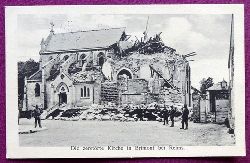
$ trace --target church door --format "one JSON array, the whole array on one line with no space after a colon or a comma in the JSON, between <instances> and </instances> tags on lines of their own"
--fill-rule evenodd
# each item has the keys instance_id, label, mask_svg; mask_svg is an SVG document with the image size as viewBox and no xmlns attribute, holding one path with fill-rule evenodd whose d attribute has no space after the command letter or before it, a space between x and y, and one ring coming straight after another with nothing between
<instances>
[{"instance_id":1,"label":"church door","mask_svg":"<svg viewBox=\"0 0 250 163\"><path fill-rule=\"evenodd\" d=\"M67 95L64 91L63 93L60 93L59 96L59 105L63 104L63 103L67 104Z\"/></svg>"}]
</instances>

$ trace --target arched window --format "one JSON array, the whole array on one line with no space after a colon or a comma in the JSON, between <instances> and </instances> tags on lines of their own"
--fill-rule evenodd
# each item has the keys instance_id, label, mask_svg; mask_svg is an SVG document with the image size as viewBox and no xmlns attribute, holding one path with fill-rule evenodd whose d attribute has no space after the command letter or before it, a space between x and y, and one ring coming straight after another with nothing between
<instances>
[{"instance_id":1,"label":"arched window","mask_svg":"<svg viewBox=\"0 0 250 163\"><path fill-rule=\"evenodd\" d=\"M127 78L132 79L132 75L130 71L126 69L122 69L122 71L121 69L117 75L117 78L118 80L122 78L122 76L125 76Z\"/></svg>"},{"instance_id":2,"label":"arched window","mask_svg":"<svg viewBox=\"0 0 250 163\"><path fill-rule=\"evenodd\" d=\"M105 59L104 58L104 53L102 52L100 52L97 57L98 57L98 65L102 67L104 63Z\"/></svg>"},{"instance_id":3,"label":"arched window","mask_svg":"<svg viewBox=\"0 0 250 163\"><path fill-rule=\"evenodd\" d=\"M63 58L64 62L65 61L70 57L67 55L65 55Z\"/></svg>"},{"instance_id":4,"label":"arched window","mask_svg":"<svg viewBox=\"0 0 250 163\"><path fill-rule=\"evenodd\" d=\"M83 54L81 54L80 59L80 66L84 66L83 65L85 61L86 60L84 60L86 56L83 52Z\"/></svg>"},{"instance_id":5,"label":"arched window","mask_svg":"<svg viewBox=\"0 0 250 163\"><path fill-rule=\"evenodd\" d=\"M91 89L87 88L87 97L90 97L90 90Z\"/></svg>"},{"instance_id":6,"label":"arched window","mask_svg":"<svg viewBox=\"0 0 250 163\"><path fill-rule=\"evenodd\" d=\"M83 89L81 87L81 97L83 97Z\"/></svg>"},{"instance_id":7,"label":"arched window","mask_svg":"<svg viewBox=\"0 0 250 163\"><path fill-rule=\"evenodd\" d=\"M104 63L104 57L102 55L100 58L99 56L99 60L98 63L99 61L99 66L101 66L102 67Z\"/></svg>"},{"instance_id":8,"label":"arched window","mask_svg":"<svg viewBox=\"0 0 250 163\"><path fill-rule=\"evenodd\" d=\"M86 97L86 86L84 86L84 97Z\"/></svg>"},{"instance_id":9,"label":"arched window","mask_svg":"<svg viewBox=\"0 0 250 163\"><path fill-rule=\"evenodd\" d=\"M41 96L40 95L40 85L37 83L36 82L35 89L35 97Z\"/></svg>"}]
</instances>

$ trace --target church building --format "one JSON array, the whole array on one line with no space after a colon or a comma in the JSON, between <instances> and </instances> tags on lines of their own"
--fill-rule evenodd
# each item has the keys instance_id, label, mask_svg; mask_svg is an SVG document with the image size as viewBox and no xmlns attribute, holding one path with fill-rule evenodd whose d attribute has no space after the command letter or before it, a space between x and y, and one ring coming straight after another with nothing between
<instances>
[{"instance_id":1,"label":"church building","mask_svg":"<svg viewBox=\"0 0 250 163\"><path fill-rule=\"evenodd\" d=\"M106 102L113 102L117 104L132 103L136 104L143 103L173 101L171 102L187 103L190 107L191 103L190 89L191 85L190 78L190 68L187 60L181 55L176 54L174 49L164 45L157 34L155 38L148 39L147 42L137 42L133 44L129 41L129 36L125 32L125 28L114 28L95 30L61 33L55 33L53 27L47 38L41 40L40 61L39 60L40 68L36 73L25 79L23 110L33 110L36 105L50 111L63 105L72 108L87 106L94 104L102 104ZM155 47L159 49L159 46L164 47L151 54L148 53Z\"/></svg>"},{"instance_id":2,"label":"church building","mask_svg":"<svg viewBox=\"0 0 250 163\"><path fill-rule=\"evenodd\" d=\"M25 80L25 96L24 105L26 109L31 110L36 105L42 106L44 108L51 108L60 105L64 103L73 105L80 104L88 105L100 102L100 83L103 81L104 77L101 71L102 66L107 59L111 55L115 53L115 49L119 44L122 38L125 28L111 28L108 29L84 31L55 34L52 28L47 39L41 41L40 60L40 68L41 69Z\"/></svg>"}]
</instances>

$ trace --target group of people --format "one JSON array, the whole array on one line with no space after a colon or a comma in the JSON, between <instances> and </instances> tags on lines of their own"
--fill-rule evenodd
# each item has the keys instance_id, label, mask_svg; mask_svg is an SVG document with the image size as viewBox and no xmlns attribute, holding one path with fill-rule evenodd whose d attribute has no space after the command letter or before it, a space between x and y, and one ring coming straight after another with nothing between
<instances>
[{"instance_id":1,"label":"group of people","mask_svg":"<svg viewBox=\"0 0 250 163\"><path fill-rule=\"evenodd\" d=\"M162 113L163 119L164 124L163 122L163 126L164 125L168 124L169 120L167 119L170 117L171 124L170 127L174 127L174 118L176 115L176 107L175 109L172 105L170 110L168 110L165 105ZM182 122L181 120L182 124L182 127L179 129L182 129L187 130L188 128L188 119L189 111L186 104L185 103L183 108L182 115ZM184 127L185 125L185 129Z\"/></svg>"},{"instance_id":2,"label":"group of people","mask_svg":"<svg viewBox=\"0 0 250 163\"><path fill-rule=\"evenodd\" d=\"M174 127L174 117L176 117L177 109L172 105L170 110L167 109L165 105L164 108L162 112L163 122L164 122L163 125L169 124L168 123L170 118L171 123L170 127ZM37 106L39 105L36 105L34 111L33 109L33 114L35 121L35 127L36 129L37 125L41 128L42 128L41 121L41 114L43 113L42 109ZM182 127L180 129L188 130L188 119L189 111L186 104L185 103L183 108L182 115ZM140 118L141 121L144 113L140 112L138 114ZM141 109L140 109L141 111L143 110Z\"/></svg>"}]
</instances>

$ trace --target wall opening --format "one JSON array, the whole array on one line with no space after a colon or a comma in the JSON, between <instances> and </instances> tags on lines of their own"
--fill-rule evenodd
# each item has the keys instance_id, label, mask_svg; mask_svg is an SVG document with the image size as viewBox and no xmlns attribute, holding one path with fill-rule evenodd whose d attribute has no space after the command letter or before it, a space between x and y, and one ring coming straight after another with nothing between
<instances>
[{"instance_id":1,"label":"wall opening","mask_svg":"<svg viewBox=\"0 0 250 163\"><path fill-rule=\"evenodd\" d=\"M98 57L98 65L102 67L104 63L105 59L104 58L104 53L102 52L100 52L97 57Z\"/></svg>"},{"instance_id":2,"label":"wall opening","mask_svg":"<svg viewBox=\"0 0 250 163\"><path fill-rule=\"evenodd\" d=\"M126 77L127 78L132 79L132 75L130 71L126 69L122 69L122 71L121 69L117 75L117 78L118 80L122 78L122 77Z\"/></svg>"},{"instance_id":3,"label":"wall opening","mask_svg":"<svg viewBox=\"0 0 250 163\"><path fill-rule=\"evenodd\" d=\"M65 55L63 58L64 62L65 61L70 57L67 55Z\"/></svg>"},{"instance_id":4,"label":"wall opening","mask_svg":"<svg viewBox=\"0 0 250 163\"><path fill-rule=\"evenodd\" d=\"M37 83L36 82L35 89L35 97L41 96L40 95L40 85Z\"/></svg>"},{"instance_id":5,"label":"wall opening","mask_svg":"<svg viewBox=\"0 0 250 163\"><path fill-rule=\"evenodd\" d=\"M67 104L67 96L66 92L62 92L64 93L60 93L59 96L59 105L63 104Z\"/></svg>"},{"instance_id":6,"label":"wall opening","mask_svg":"<svg viewBox=\"0 0 250 163\"><path fill-rule=\"evenodd\" d=\"M81 54L80 59L80 66L84 66L82 65L86 62L85 61L86 54L82 53L84 54Z\"/></svg>"}]
</instances>

